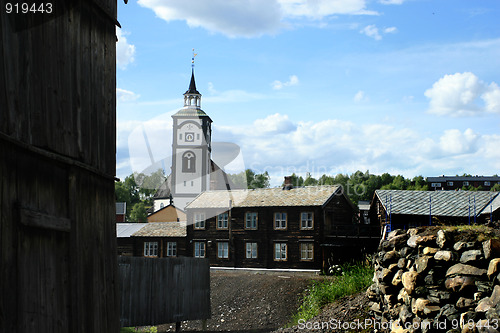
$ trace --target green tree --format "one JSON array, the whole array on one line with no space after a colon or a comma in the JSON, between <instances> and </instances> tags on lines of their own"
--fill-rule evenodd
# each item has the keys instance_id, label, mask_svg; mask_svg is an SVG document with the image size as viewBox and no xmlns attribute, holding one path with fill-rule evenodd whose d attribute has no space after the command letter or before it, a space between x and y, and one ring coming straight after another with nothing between
<instances>
[{"instance_id":1,"label":"green tree","mask_svg":"<svg viewBox=\"0 0 500 333\"><path fill-rule=\"evenodd\" d=\"M134 222L147 222L147 215L145 206L144 202L139 202L135 204L134 205L130 214L130 219Z\"/></svg>"},{"instance_id":2,"label":"green tree","mask_svg":"<svg viewBox=\"0 0 500 333\"><path fill-rule=\"evenodd\" d=\"M268 188L270 185L270 177L267 171L261 174L254 174L256 173L249 169L247 169L247 186L249 189L262 188Z\"/></svg>"},{"instance_id":3,"label":"green tree","mask_svg":"<svg viewBox=\"0 0 500 333\"><path fill-rule=\"evenodd\" d=\"M494 185L490 190L491 191L500 191L500 183L498 183Z\"/></svg>"},{"instance_id":4,"label":"green tree","mask_svg":"<svg viewBox=\"0 0 500 333\"><path fill-rule=\"evenodd\" d=\"M304 181L304 186L313 186L318 185L318 180L317 180L311 176L310 172L306 173L306 177Z\"/></svg>"}]
</instances>

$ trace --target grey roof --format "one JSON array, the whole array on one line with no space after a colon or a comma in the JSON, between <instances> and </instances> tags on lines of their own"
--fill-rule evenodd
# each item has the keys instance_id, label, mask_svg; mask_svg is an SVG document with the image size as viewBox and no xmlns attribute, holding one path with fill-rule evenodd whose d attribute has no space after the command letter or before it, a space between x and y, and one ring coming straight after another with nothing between
<instances>
[{"instance_id":1,"label":"grey roof","mask_svg":"<svg viewBox=\"0 0 500 333\"><path fill-rule=\"evenodd\" d=\"M428 215L430 207L432 215L437 216L444 216L465 217L469 216L469 207L470 209L470 214L474 216L474 204L477 216L489 202L492 194L494 199L498 194L498 192L480 191L418 191L396 190L376 190L375 194L387 211L393 214L422 215Z\"/></svg>"},{"instance_id":2,"label":"grey roof","mask_svg":"<svg viewBox=\"0 0 500 333\"><path fill-rule=\"evenodd\" d=\"M497 195L496 198L493 194L494 199L487 205L485 207L481 212L481 214L491 214L489 213L494 212L499 209L500 209L500 195ZM492 192L495 193L499 193L497 192Z\"/></svg>"},{"instance_id":3,"label":"grey roof","mask_svg":"<svg viewBox=\"0 0 500 333\"><path fill-rule=\"evenodd\" d=\"M500 176L439 176L437 177L427 177L427 182L437 182L456 181L500 181Z\"/></svg>"},{"instance_id":4,"label":"grey roof","mask_svg":"<svg viewBox=\"0 0 500 333\"><path fill-rule=\"evenodd\" d=\"M137 237L186 237L187 233L186 228L186 222L152 222L147 224L139 230L135 232L132 236Z\"/></svg>"},{"instance_id":5,"label":"grey roof","mask_svg":"<svg viewBox=\"0 0 500 333\"><path fill-rule=\"evenodd\" d=\"M224 191L210 191L204 192L197 196L192 202L187 205L186 209L195 208L229 208L229 202L232 201L232 207L271 207L294 206L321 206L327 203L334 194L342 195L341 186L309 186L303 187L293 188L289 190L284 190L280 188L252 189Z\"/></svg>"},{"instance_id":6,"label":"grey roof","mask_svg":"<svg viewBox=\"0 0 500 333\"><path fill-rule=\"evenodd\" d=\"M121 238L130 237L136 232L138 231L146 225L149 223L117 223L116 226L117 238Z\"/></svg>"},{"instance_id":7,"label":"grey roof","mask_svg":"<svg viewBox=\"0 0 500 333\"><path fill-rule=\"evenodd\" d=\"M126 214L126 202L116 202L115 207L116 205L116 214L118 215L122 215Z\"/></svg>"},{"instance_id":8,"label":"grey roof","mask_svg":"<svg viewBox=\"0 0 500 333\"><path fill-rule=\"evenodd\" d=\"M370 208L370 202L368 201L359 201L358 204L358 208L361 210L369 210Z\"/></svg>"}]
</instances>

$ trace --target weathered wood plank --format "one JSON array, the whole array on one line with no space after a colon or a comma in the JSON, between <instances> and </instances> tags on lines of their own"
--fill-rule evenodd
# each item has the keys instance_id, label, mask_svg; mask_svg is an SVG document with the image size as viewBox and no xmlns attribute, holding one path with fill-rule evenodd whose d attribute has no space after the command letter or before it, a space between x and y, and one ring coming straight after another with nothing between
<instances>
[{"instance_id":1,"label":"weathered wood plank","mask_svg":"<svg viewBox=\"0 0 500 333\"><path fill-rule=\"evenodd\" d=\"M210 318L210 271L207 259L202 259L183 257L175 258L118 257L119 267L121 303L121 309L120 322L122 326L133 326L150 325L170 323L187 320L206 319Z\"/></svg>"},{"instance_id":2,"label":"weathered wood plank","mask_svg":"<svg viewBox=\"0 0 500 333\"><path fill-rule=\"evenodd\" d=\"M19 208L20 219L20 223L26 226L31 227L35 227L54 230L58 231L69 232L71 229L71 220L67 218L59 217L46 214L28 209L24 208Z\"/></svg>"}]
</instances>

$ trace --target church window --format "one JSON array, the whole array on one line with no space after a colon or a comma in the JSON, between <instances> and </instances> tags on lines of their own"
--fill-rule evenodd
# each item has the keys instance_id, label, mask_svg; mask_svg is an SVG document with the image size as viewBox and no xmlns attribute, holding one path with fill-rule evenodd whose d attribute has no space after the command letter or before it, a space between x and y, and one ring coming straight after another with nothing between
<instances>
[{"instance_id":1,"label":"church window","mask_svg":"<svg viewBox=\"0 0 500 333\"><path fill-rule=\"evenodd\" d=\"M180 133L179 136L179 140L182 140L182 133Z\"/></svg>"},{"instance_id":2,"label":"church window","mask_svg":"<svg viewBox=\"0 0 500 333\"><path fill-rule=\"evenodd\" d=\"M197 134L197 140L200 140L200 134Z\"/></svg>"},{"instance_id":3,"label":"church window","mask_svg":"<svg viewBox=\"0 0 500 333\"><path fill-rule=\"evenodd\" d=\"M196 157L194 153L190 151L186 151L182 156L182 172L189 173L194 173L196 172L195 165L196 161Z\"/></svg>"}]
</instances>

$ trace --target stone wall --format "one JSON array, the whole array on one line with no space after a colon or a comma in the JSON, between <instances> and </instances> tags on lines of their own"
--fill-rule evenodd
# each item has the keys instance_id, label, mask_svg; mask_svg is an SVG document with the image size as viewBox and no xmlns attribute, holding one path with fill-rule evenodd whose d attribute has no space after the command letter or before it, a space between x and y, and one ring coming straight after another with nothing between
<instances>
[{"instance_id":1,"label":"stone wall","mask_svg":"<svg viewBox=\"0 0 500 333\"><path fill-rule=\"evenodd\" d=\"M367 295L371 302L371 311L376 321L383 323L382 328L392 327L392 332L500 332L500 241L492 238L492 233L484 235L484 228L479 233L468 230L460 232L455 229L446 229L435 227L423 227L406 230L396 230L390 233L386 240L381 241L378 251L374 259L375 271L372 285L367 289Z\"/></svg>"}]
</instances>

